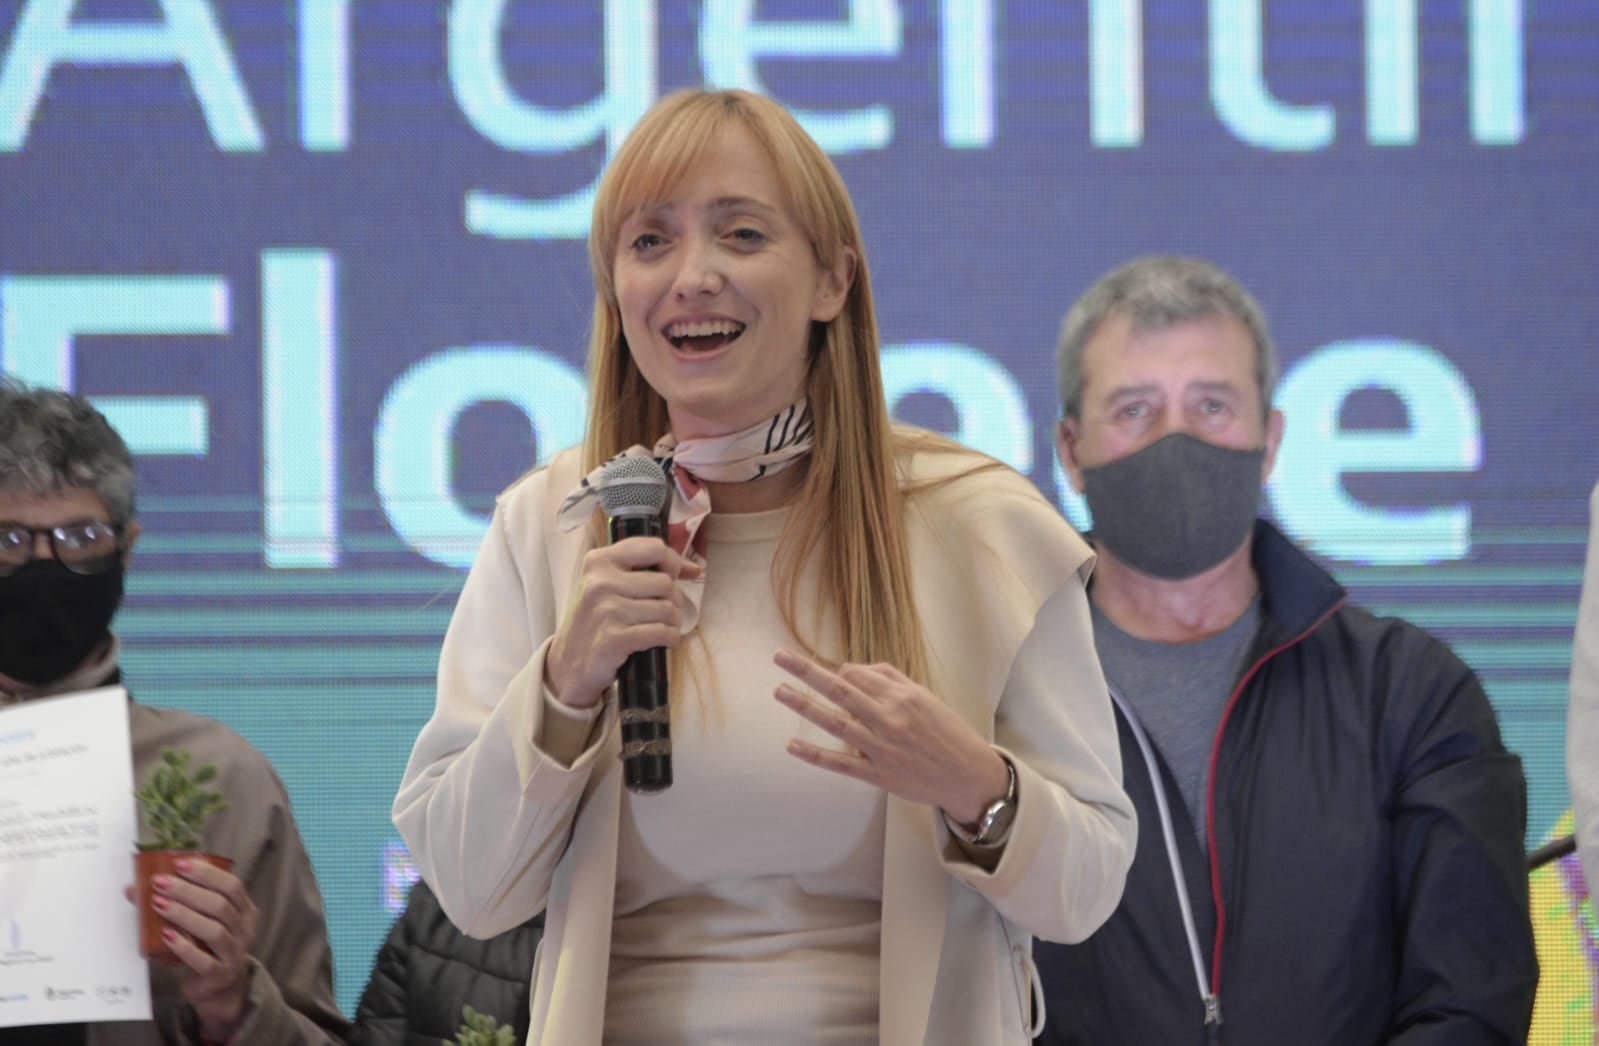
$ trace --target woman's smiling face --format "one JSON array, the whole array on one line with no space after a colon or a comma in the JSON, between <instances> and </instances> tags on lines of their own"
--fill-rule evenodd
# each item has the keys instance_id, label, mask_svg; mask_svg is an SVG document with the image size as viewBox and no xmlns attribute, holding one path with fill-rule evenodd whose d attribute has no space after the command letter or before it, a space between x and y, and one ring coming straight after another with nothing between
<instances>
[{"instance_id":1,"label":"woman's smiling face","mask_svg":"<svg viewBox=\"0 0 1599 1046\"><path fill-rule=\"evenodd\" d=\"M772 415L804 395L813 323L831 321L844 306L854 268L853 252L842 250L835 272L821 268L805 231L795 220L771 158L748 129L734 125L721 129L694 166L665 199L646 206L623 222L619 231L613 273L623 331L632 359L647 382L665 401L677 439L737 432Z\"/></svg>"}]
</instances>

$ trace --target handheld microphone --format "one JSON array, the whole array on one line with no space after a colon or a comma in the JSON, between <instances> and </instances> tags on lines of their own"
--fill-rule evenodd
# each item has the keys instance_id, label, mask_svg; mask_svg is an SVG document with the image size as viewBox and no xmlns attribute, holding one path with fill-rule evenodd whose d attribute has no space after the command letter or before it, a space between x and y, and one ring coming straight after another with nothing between
<instances>
[{"instance_id":1,"label":"handheld microphone","mask_svg":"<svg viewBox=\"0 0 1599 1046\"><path fill-rule=\"evenodd\" d=\"M671 787L672 777L667 659L665 647L655 647L630 654L617 673L618 701L625 785L634 794L655 794ZM613 544L631 536L664 536L662 515L670 493L669 482L661 465L648 455L616 458L603 466L604 483L598 487L598 498L608 518L609 537Z\"/></svg>"}]
</instances>

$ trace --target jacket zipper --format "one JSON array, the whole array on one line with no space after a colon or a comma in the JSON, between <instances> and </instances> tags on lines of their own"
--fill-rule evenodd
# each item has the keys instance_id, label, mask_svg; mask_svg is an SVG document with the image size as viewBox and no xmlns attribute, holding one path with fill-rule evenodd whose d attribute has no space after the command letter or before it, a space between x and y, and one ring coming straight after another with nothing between
<instances>
[{"instance_id":1,"label":"jacket zipper","mask_svg":"<svg viewBox=\"0 0 1599 1046\"><path fill-rule=\"evenodd\" d=\"M1222 896L1215 816L1216 775L1222 738L1231 715L1245 688L1256 673L1272 658L1301 642L1324 623L1345 604L1346 598L1342 597L1303 631L1262 655L1241 678L1229 699L1217 728L1207 773L1206 802L1206 843L1213 899L1216 915L1213 944L1209 995L1204 998L1205 1019L1204 1024L1213 1037L1211 1041L1218 1042L1222 1018L1220 999L1222 950L1226 920L1225 904Z\"/></svg>"}]
</instances>

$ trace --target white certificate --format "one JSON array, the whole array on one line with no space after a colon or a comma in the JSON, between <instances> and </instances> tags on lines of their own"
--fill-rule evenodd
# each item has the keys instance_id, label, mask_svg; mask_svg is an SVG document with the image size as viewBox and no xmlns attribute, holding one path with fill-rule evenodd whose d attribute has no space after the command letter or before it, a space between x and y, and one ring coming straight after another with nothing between
<instances>
[{"instance_id":1,"label":"white certificate","mask_svg":"<svg viewBox=\"0 0 1599 1046\"><path fill-rule=\"evenodd\" d=\"M0 1027L69 1022L148 1020L151 1015L148 963L138 953L137 914L123 893L133 878L132 857L137 836L126 691L107 688L78 694L26 701L0 710Z\"/></svg>"}]
</instances>

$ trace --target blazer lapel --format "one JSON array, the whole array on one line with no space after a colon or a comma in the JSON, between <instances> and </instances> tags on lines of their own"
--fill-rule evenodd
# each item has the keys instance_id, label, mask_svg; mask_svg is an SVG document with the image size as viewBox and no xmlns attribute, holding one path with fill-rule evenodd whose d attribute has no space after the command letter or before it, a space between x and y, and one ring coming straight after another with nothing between
<instances>
[{"instance_id":1,"label":"blazer lapel","mask_svg":"<svg viewBox=\"0 0 1599 1046\"><path fill-rule=\"evenodd\" d=\"M949 878L935 858L930 808L891 796L887 800L880 968L880 1043L884 1046L922 1046L926 1038L934 988L942 954L948 901Z\"/></svg>"}]
</instances>

